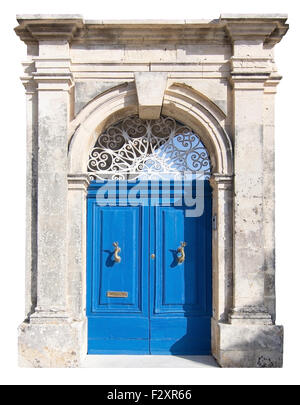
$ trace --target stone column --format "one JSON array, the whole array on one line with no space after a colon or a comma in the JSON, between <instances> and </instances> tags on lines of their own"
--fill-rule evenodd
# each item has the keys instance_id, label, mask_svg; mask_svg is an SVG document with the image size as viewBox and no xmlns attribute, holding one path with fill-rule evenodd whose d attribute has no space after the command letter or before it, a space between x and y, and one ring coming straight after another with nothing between
<instances>
[{"instance_id":1,"label":"stone column","mask_svg":"<svg viewBox=\"0 0 300 405\"><path fill-rule=\"evenodd\" d=\"M233 309L230 317L231 323L244 321L267 324L271 324L271 318L264 305L264 227L263 204L264 169L263 158L263 121L264 99L264 83L269 75L249 72L246 76L235 73L233 68L232 80L234 91L235 127L235 153L234 166L235 176L234 187L235 191L234 206L234 247L233 251L234 275L234 282Z\"/></svg>"},{"instance_id":2,"label":"stone column","mask_svg":"<svg viewBox=\"0 0 300 405\"><path fill-rule=\"evenodd\" d=\"M264 305L264 267L265 263L264 244L264 212L263 208L264 194L264 85L270 74L272 53L269 48L264 46L265 37L274 31L274 23L267 22L258 28L255 22L242 25L232 21L228 26L233 44L233 55L231 59L231 81L233 89L234 115L234 171L235 175L234 186L234 215L233 274L234 283L233 306L230 317L231 323L241 322L271 324L271 317Z\"/></svg>"},{"instance_id":3,"label":"stone column","mask_svg":"<svg viewBox=\"0 0 300 405\"><path fill-rule=\"evenodd\" d=\"M275 236L274 231L274 168L274 154L273 99L270 93L274 92L274 81L270 79L271 70L266 75L266 71L255 72L256 68L249 69L246 76L240 74L240 68L236 69L234 58L232 81L234 89L235 105L235 189L234 218L235 228L234 251L234 306L230 318L232 323L245 321L254 323L273 324L275 311L274 304L274 262ZM270 65L264 69L272 69Z\"/></svg>"},{"instance_id":4,"label":"stone column","mask_svg":"<svg viewBox=\"0 0 300 405\"><path fill-rule=\"evenodd\" d=\"M37 290L37 306L34 313L31 317L32 321L44 322L50 317L68 317L67 310L66 278L67 272L67 193L68 189L67 178L67 159L68 141L67 137L70 107L69 102L69 91L72 84L72 76L69 70L67 61L69 49L67 40L57 41L53 44L46 41L39 41L39 52L41 56L37 58L35 62L36 70L32 76L37 84L38 98L38 170L37 201L38 205L37 230L38 257L37 264L38 271ZM54 61L50 60L53 49L62 56Z\"/></svg>"},{"instance_id":5,"label":"stone column","mask_svg":"<svg viewBox=\"0 0 300 405\"><path fill-rule=\"evenodd\" d=\"M37 55L32 57L31 81L36 84L37 94L34 104L37 114L38 125L34 137L38 146L34 151L33 160L37 162L37 180L36 184L37 196L37 207L36 223L37 243L36 277L37 281L36 294L36 306L28 319L19 327L19 345L20 365L39 367L68 367L78 366L83 355L85 323L71 316L68 297L68 232L67 228L68 208L68 128L72 111L72 93L73 79L70 67L69 42L76 29L77 21L55 19L45 23L42 30L33 18L29 18L21 31L21 36L31 35L30 42L35 42L38 49Z\"/></svg>"},{"instance_id":6,"label":"stone column","mask_svg":"<svg viewBox=\"0 0 300 405\"><path fill-rule=\"evenodd\" d=\"M282 363L282 327L273 325L271 316L265 305L265 246L264 199L265 179L264 174L265 162L264 142L265 130L264 114L265 104L265 83L269 79L272 69L273 56L272 49L273 45L268 44L268 40L276 29L276 22L269 20L257 22L254 17L246 22L241 18L226 16L224 20L233 45L233 55L231 59L231 83L233 91L234 113L234 184L233 217L233 306L229 314L229 324L219 323L217 337L220 345L216 355L221 366L236 367L280 367Z\"/></svg>"}]
</instances>

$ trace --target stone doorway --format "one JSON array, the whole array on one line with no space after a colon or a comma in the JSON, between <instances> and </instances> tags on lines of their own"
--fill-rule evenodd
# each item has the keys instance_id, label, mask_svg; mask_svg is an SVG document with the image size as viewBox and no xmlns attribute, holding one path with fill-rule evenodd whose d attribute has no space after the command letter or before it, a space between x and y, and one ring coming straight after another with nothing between
<instances>
[{"instance_id":1,"label":"stone doorway","mask_svg":"<svg viewBox=\"0 0 300 405\"><path fill-rule=\"evenodd\" d=\"M183 123L200 136L210 156L213 224L212 235L212 354L222 367L280 367L282 363L282 327L275 324L274 243L274 119L273 110L276 87L280 80L274 60L273 49L287 31L286 16L276 15L251 16L239 15L222 15L215 21L155 22L104 22L86 21L80 16L19 16L16 32L27 45L28 58L24 64L23 83L26 89L27 111L27 248L26 271L26 319L19 328L20 365L38 367L79 367L87 353L86 287L86 195L91 176L87 170L88 160L99 136L106 128L131 116L137 116L142 120L156 120L163 116Z\"/></svg>"}]
</instances>

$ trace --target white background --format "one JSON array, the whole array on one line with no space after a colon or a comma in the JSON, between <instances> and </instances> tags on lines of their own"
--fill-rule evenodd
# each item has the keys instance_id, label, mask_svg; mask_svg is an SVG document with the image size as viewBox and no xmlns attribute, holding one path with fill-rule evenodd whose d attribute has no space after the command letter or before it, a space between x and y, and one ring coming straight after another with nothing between
<instances>
[{"instance_id":1,"label":"white background","mask_svg":"<svg viewBox=\"0 0 300 405\"><path fill-rule=\"evenodd\" d=\"M1 280L0 287L1 312L0 335L0 384L277 384L299 384L299 336L300 332L299 321L300 273L299 258L300 250L299 189L300 135L299 131L300 109L300 88L299 84L300 72L300 28L297 1L293 0L253 0L245 2L229 0L224 1L178 0L114 0L108 1L74 0L70 1L62 0L11 0L1 4L1 36L0 151L1 176L0 191L1 216L0 227L1 246L0 267ZM25 13L78 13L89 19L185 19L218 18L221 13L289 13L290 31L276 47L276 62L283 79L278 88L276 104L276 194L277 282L277 323L285 326L284 369L85 369L18 369L17 364L17 327L24 319L25 199L25 136L26 130L24 89L18 77L22 75L21 61L25 59L26 48L12 30L17 24L14 15Z\"/></svg>"}]
</instances>

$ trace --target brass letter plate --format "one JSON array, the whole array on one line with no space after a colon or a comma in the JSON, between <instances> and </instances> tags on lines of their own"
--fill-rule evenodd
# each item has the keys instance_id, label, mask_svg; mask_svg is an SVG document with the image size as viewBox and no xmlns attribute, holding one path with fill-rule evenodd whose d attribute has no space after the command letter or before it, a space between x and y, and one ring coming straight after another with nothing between
<instances>
[{"instance_id":1,"label":"brass letter plate","mask_svg":"<svg viewBox=\"0 0 300 405\"><path fill-rule=\"evenodd\" d=\"M109 297L120 297L124 298L128 297L128 292L120 291L107 291L106 296Z\"/></svg>"}]
</instances>

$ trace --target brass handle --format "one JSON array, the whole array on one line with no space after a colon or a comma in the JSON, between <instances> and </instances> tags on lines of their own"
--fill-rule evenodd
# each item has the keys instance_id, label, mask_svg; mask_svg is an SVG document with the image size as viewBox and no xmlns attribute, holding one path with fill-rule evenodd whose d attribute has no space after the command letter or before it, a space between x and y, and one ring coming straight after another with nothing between
<instances>
[{"instance_id":1,"label":"brass handle","mask_svg":"<svg viewBox=\"0 0 300 405\"><path fill-rule=\"evenodd\" d=\"M114 260L116 263L120 263L121 261L121 257L119 255L119 251L120 253L121 249L118 244L118 242L113 242L113 246L115 247L114 252Z\"/></svg>"},{"instance_id":2,"label":"brass handle","mask_svg":"<svg viewBox=\"0 0 300 405\"><path fill-rule=\"evenodd\" d=\"M182 264L185 260L185 254L184 247L187 245L186 242L181 242L181 245L178 247L177 252L181 255L177 255L177 258L178 264Z\"/></svg>"}]
</instances>

